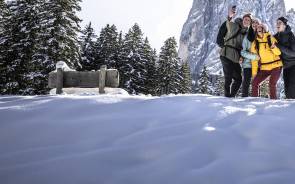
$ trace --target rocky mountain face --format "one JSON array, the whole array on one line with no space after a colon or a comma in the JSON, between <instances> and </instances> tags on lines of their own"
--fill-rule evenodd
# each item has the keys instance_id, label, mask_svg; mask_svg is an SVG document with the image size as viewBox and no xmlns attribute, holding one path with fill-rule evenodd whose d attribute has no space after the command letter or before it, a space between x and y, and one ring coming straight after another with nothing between
<instances>
[{"instance_id":1,"label":"rocky mountain face","mask_svg":"<svg viewBox=\"0 0 295 184\"><path fill-rule=\"evenodd\" d=\"M295 11L293 8L291 9L287 12L287 16L286 14L288 20L289 20L288 24L291 25L293 32L295 32Z\"/></svg>"},{"instance_id":2,"label":"rocky mountain face","mask_svg":"<svg viewBox=\"0 0 295 184\"><path fill-rule=\"evenodd\" d=\"M207 66L211 74L217 74L221 69L221 65L219 59L219 49L216 43L216 39L219 27L226 19L229 8L236 4L237 8L237 17L241 17L243 14L251 12L256 17L260 19L265 23L267 23L271 31L275 32L276 19L281 16L286 16L290 18L290 22L294 25L295 21L294 17L295 11L291 9L287 14L286 10L284 0L194 0L193 5L191 9L187 20L184 24L180 40L179 53L180 58L184 61L188 61L190 64L194 80L196 80L199 73L204 65Z\"/></svg>"}]
</instances>

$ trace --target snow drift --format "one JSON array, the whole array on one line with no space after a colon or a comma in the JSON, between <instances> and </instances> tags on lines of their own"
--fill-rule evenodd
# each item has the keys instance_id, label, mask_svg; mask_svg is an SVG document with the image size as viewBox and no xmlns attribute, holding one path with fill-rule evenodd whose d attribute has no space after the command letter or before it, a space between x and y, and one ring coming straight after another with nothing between
<instances>
[{"instance_id":1,"label":"snow drift","mask_svg":"<svg viewBox=\"0 0 295 184\"><path fill-rule=\"evenodd\" d=\"M295 133L295 126L293 118L295 111L295 101L272 101L265 99L230 99L198 95L154 97L118 95L102 95L100 96L79 96L5 97L0 97L0 184L7 184L86 184L185 184L292 184L295 180Z\"/></svg>"}]
</instances>

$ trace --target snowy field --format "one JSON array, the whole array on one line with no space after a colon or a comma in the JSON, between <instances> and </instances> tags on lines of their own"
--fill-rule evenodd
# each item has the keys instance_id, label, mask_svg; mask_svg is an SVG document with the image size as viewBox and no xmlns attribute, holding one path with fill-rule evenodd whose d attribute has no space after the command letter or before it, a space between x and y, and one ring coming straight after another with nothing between
<instances>
[{"instance_id":1,"label":"snowy field","mask_svg":"<svg viewBox=\"0 0 295 184\"><path fill-rule=\"evenodd\" d=\"M230 99L199 95L155 97L118 95L84 96L64 95L66 96L14 97L4 96L0 97L0 184L7 184L179 184L295 184L295 101L275 101L251 98L245 99Z\"/></svg>"}]
</instances>

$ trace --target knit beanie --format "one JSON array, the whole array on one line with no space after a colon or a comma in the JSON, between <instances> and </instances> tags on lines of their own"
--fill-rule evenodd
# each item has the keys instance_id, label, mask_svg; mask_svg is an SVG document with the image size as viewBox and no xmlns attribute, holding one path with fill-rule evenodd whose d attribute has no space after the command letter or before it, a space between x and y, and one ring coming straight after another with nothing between
<instances>
[{"instance_id":1,"label":"knit beanie","mask_svg":"<svg viewBox=\"0 0 295 184\"><path fill-rule=\"evenodd\" d=\"M280 17L279 19L278 17L278 20L282 21L285 25L287 25L288 21L289 20L284 17Z\"/></svg>"}]
</instances>

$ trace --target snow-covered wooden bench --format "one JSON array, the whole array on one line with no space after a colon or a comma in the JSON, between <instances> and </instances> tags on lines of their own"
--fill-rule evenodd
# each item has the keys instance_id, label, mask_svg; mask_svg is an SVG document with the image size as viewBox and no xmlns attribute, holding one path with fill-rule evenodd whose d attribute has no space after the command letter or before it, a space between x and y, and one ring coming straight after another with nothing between
<instances>
[{"instance_id":1,"label":"snow-covered wooden bench","mask_svg":"<svg viewBox=\"0 0 295 184\"><path fill-rule=\"evenodd\" d=\"M56 70L50 73L49 75L49 79L48 84L49 88L56 88L56 94L62 94L63 90L61 89L66 88L99 88L99 93L101 94L105 93L105 87L113 88L117 88L119 85L119 74L118 70L114 69L109 69L108 70L106 66L101 66L100 70L96 71L83 72L77 71L71 69L63 62L58 62L56 65Z\"/></svg>"}]
</instances>

